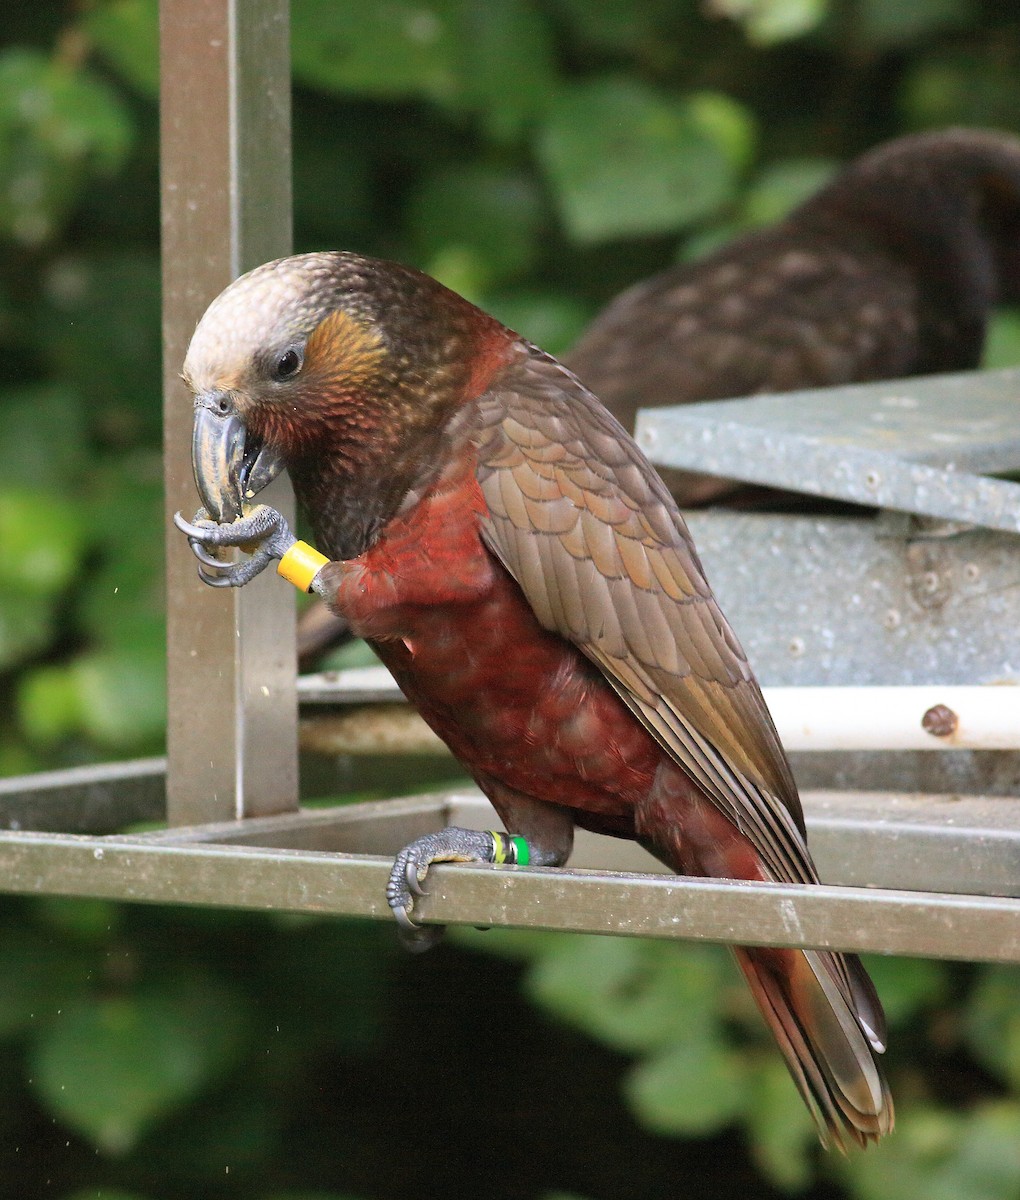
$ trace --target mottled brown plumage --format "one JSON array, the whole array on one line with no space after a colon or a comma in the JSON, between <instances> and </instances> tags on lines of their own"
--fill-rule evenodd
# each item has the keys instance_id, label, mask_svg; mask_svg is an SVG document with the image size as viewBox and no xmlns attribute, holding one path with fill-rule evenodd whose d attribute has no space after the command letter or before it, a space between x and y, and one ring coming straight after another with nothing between
<instances>
[{"instance_id":1,"label":"mottled brown plumage","mask_svg":"<svg viewBox=\"0 0 1020 1200\"><path fill-rule=\"evenodd\" d=\"M286 464L328 561L312 587L377 652L411 700L486 792L507 830L528 840L533 863L558 866L569 856L574 826L638 840L679 874L815 884L796 787L752 670L712 594L682 516L634 441L567 369L434 281L406 268L341 253L298 257L257 269L227 290L203 317L189 351L185 373L197 395L199 445L220 447L195 459L199 488L214 511L236 511L232 491L244 491L244 463ZM855 955L738 948L737 959L825 1141L866 1143L892 1128L892 1103L877 1060L885 1039L881 1007ZM388 894L396 916L421 940L411 921L415 888L433 860L496 859L490 834L453 829L415 841L398 856ZM263 506L231 524L182 525L196 547L262 542L263 561L284 555L293 539ZM253 570L204 559L210 582L248 582Z\"/></svg>"},{"instance_id":2,"label":"mottled brown plumage","mask_svg":"<svg viewBox=\"0 0 1020 1200\"><path fill-rule=\"evenodd\" d=\"M865 154L778 224L744 235L700 261L675 267L636 285L610 303L565 357L566 362L630 430L638 408L969 369L978 365L993 304L1020 299L1020 138L986 131L960 129L903 137ZM731 490L729 482L671 471L665 476L680 505L701 504Z\"/></svg>"}]
</instances>

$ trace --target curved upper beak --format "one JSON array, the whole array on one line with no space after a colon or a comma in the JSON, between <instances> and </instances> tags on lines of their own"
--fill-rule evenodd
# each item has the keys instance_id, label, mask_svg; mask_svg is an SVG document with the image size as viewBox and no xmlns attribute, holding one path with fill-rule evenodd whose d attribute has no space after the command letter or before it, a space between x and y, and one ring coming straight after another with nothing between
<instances>
[{"instance_id":1,"label":"curved upper beak","mask_svg":"<svg viewBox=\"0 0 1020 1200\"><path fill-rule=\"evenodd\" d=\"M243 516L243 505L269 484L283 470L284 464L279 454L252 436L235 412L223 410L223 393L211 392L196 396L192 452L195 481L206 511L217 523L228 523Z\"/></svg>"}]
</instances>

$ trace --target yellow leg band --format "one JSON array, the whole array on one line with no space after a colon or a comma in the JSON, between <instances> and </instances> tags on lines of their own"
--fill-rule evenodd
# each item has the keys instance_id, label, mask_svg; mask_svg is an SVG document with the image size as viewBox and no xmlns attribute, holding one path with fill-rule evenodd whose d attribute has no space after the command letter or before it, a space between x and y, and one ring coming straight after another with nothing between
<instances>
[{"instance_id":1,"label":"yellow leg band","mask_svg":"<svg viewBox=\"0 0 1020 1200\"><path fill-rule=\"evenodd\" d=\"M319 570L331 560L303 541L296 541L278 562L277 573L300 590L307 592Z\"/></svg>"}]
</instances>

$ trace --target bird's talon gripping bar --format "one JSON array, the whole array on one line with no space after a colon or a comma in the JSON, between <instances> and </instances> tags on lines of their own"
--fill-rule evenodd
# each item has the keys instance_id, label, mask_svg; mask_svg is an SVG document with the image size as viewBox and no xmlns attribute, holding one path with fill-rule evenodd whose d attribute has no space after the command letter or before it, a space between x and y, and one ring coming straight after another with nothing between
<instances>
[{"instance_id":1,"label":"bird's talon gripping bar","mask_svg":"<svg viewBox=\"0 0 1020 1200\"><path fill-rule=\"evenodd\" d=\"M323 566L331 560L303 541L295 541L278 562L277 573L305 593L310 590L313 580Z\"/></svg>"},{"instance_id":2,"label":"bird's talon gripping bar","mask_svg":"<svg viewBox=\"0 0 1020 1200\"><path fill-rule=\"evenodd\" d=\"M530 852L527 841L522 837L517 835L511 836L494 831L488 831L493 842L492 857L492 863L499 865L513 865L528 866L530 861Z\"/></svg>"}]
</instances>

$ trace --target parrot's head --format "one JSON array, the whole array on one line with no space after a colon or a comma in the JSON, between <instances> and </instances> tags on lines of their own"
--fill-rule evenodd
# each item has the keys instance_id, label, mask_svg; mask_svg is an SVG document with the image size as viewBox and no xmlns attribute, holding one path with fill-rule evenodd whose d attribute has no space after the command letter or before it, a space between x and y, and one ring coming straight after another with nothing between
<instances>
[{"instance_id":1,"label":"parrot's head","mask_svg":"<svg viewBox=\"0 0 1020 1200\"><path fill-rule=\"evenodd\" d=\"M306 492L326 479L345 483L381 513L414 483L453 412L479 393L499 362L505 360L514 335L475 307L428 276L409 268L340 251L291 256L259 267L233 282L212 302L196 328L185 359L183 377L195 396L193 458L197 485L208 513L217 521L229 521L285 467Z\"/></svg>"}]
</instances>

